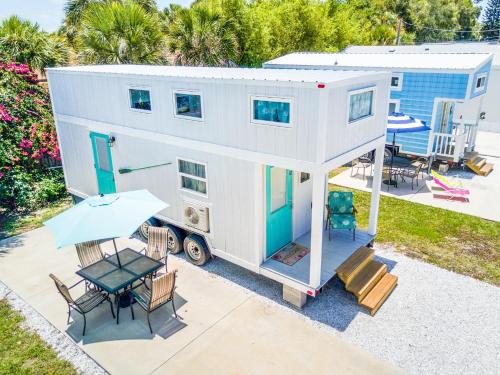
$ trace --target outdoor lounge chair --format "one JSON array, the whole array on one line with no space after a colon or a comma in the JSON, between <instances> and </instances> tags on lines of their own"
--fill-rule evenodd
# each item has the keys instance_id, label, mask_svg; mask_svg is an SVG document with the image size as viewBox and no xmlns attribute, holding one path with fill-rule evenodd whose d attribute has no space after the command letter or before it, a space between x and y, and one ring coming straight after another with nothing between
<instances>
[{"instance_id":1,"label":"outdoor lounge chair","mask_svg":"<svg viewBox=\"0 0 500 375\"><path fill-rule=\"evenodd\" d=\"M451 180L433 170L431 170L431 175L435 178L440 181L444 184L451 188L463 188L463 185L461 181Z\"/></svg>"},{"instance_id":2,"label":"outdoor lounge chair","mask_svg":"<svg viewBox=\"0 0 500 375\"><path fill-rule=\"evenodd\" d=\"M56 287L67 303L68 305L68 316L67 325L70 321L71 309L79 313L83 316L84 322L83 331L82 335L85 336L86 326L86 314L90 312L104 301L108 301L110 304L111 312L114 319L115 317L112 301L105 292L94 289L90 289L81 296L75 299L71 295L69 290L79 284L82 280L70 287L68 287L54 275L50 273L49 277L51 277L55 283Z\"/></svg>"},{"instance_id":3,"label":"outdoor lounge chair","mask_svg":"<svg viewBox=\"0 0 500 375\"><path fill-rule=\"evenodd\" d=\"M433 181L437 186L431 189L435 191L439 190L442 193L433 192L433 197L439 199L444 199L458 201L466 203L469 202L468 195L469 197L470 191L461 187L452 187L446 184L438 178L433 177Z\"/></svg>"},{"instance_id":4,"label":"outdoor lounge chair","mask_svg":"<svg viewBox=\"0 0 500 375\"><path fill-rule=\"evenodd\" d=\"M327 211L327 217L326 228L328 231L329 241L331 238L330 233L330 229L348 229L353 231L353 242L355 239L356 222L355 215L357 211L353 204L353 192L345 192L331 191L328 196L328 204L326 205Z\"/></svg>"},{"instance_id":5,"label":"outdoor lounge chair","mask_svg":"<svg viewBox=\"0 0 500 375\"><path fill-rule=\"evenodd\" d=\"M139 306L146 311L148 323L151 334L153 334L153 332L150 321L150 313L154 311L169 302L171 302L175 318L178 318L174 303L174 296L176 275L176 271L172 271L157 277L153 277L151 281L151 287L149 288L143 283L130 290L131 301L130 306L133 320L135 318L133 308L133 299L137 302Z\"/></svg>"}]
</instances>

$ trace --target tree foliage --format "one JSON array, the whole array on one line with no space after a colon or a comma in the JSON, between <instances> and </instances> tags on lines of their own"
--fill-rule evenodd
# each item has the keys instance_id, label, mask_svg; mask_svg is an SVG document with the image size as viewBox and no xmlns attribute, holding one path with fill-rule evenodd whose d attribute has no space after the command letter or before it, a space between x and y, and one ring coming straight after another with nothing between
<instances>
[{"instance_id":1,"label":"tree foliage","mask_svg":"<svg viewBox=\"0 0 500 375\"><path fill-rule=\"evenodd\" d=\"M485 37L490 38L495 38L500 39L500 0L488 0L485 10L484 19L483 29L485 30Z\"/></svg>"},{"instance_id":2,"label":"tree foliage","mask_svg":"<svg viewBox=\"0 0 500 375\"><path fill-rule=\"evenodd\" d=\"M38 25L21 19L15 16L11 16L0 24L0 49L3 54L9 56L10 60L25 64L29 64L32 68L43 74L43 69L47 67L66 64L68 61L68 49L64 39L59 36L51 34L41 31Z\"/></svg>"}]
</instances>

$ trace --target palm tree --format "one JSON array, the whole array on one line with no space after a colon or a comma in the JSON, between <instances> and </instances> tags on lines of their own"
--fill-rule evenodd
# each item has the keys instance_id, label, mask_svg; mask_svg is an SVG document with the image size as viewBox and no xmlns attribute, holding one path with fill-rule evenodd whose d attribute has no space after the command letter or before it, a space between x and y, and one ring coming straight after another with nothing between
<instances>
[{"instance_id":1,"label":"palm tree","mask_svg":"<svg viewBox=\"0 0 500 375\"><path fill-rule=\"evenodd\" d=\"M233 66L239 55L239 48L235 31L231 20L224 17L206 6L200 5L195 5L189 9L179 8L175 8L169 15L170 22L168 30L169 40L168 44L169 50L174 56L174 63L181 65L216 66Z\"/></svg>"},{"instance_id":2,"label":"palm tree","mask_svg":"<svg viewBox=\"0 0 500 375\"><path fill-rule=\"evenodd\" d=\"M77 40L77 48L79 59L85 63L127 63L131 64L146 63L157 64L165 61L164 54L165 39L162 30L161 21L157 13L149 13L135 1L128 0L122 2L114 1L102 2L88 5L87 9L84 11Z\"/></svg>"},{"instance_id":3,"label":"palm tree","mask_svg":"<svg viewBox=\"0 0 500 375\"><path fill-rule=\"evenodd\" d=\"M0 26L0 51L6 54L11 60L22 63L26 63L33 69L38 71L43 74L43 69L46 67L66 64L68 61L68 49L64 41L61 37L54 34L49 34L41 30L38 24L22 20L16 16L13 16L3 21Z\"/></svg>"}]
</instances>

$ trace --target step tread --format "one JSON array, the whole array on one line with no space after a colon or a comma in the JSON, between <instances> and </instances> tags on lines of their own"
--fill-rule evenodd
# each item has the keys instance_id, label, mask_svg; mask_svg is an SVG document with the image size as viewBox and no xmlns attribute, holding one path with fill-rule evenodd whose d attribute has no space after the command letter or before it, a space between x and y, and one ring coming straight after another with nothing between
<instances>
[{"instance_id":1,"label":"step tread","mask_svg":"<svg viewBox=\"0 0 500 375\"><path fill-rule=\"evenodd\" d=\"M374 255L374 250L366 247L362 247L357 250L348 258L336 269L336 273L338 274L339 278L347 284L354 277L361 267L365 265L368 261L372 259Z\"/></svg>"},{"instance_id":2,"label":"step tread","mask_svg":"<svg viewBox=\"0 0 500 375\"><path fill-rule=\"evenodd\" d=\"M363 306L369 309L372 316L376 313L397 285L398 277L389 273L386 273L360 303Z\"/></svg>"},{"instance_id":3,"label":"step tread","mask_svg":"<svg viewBox=\"0 0 500 375\"><path fill-rule=\"evenodd\" d=\"M484 165L480 170L482 172L488 172L488 173L492 171L493 167L493 165L488 163Z\"/></svg>"},{"instance_id":4,"label":"step tread","mask_svg":"<svg viewBox=\"0 0 500 375\"><path fill-rule=\"evenodd\" d=\"M387 267L385 264L378 262L374 260L370 260L366 265L354 278L350 283L346 284L346 289L351 292L359 298L362 298L381 277L386 273Z\"/></svg>"}]
</instances>

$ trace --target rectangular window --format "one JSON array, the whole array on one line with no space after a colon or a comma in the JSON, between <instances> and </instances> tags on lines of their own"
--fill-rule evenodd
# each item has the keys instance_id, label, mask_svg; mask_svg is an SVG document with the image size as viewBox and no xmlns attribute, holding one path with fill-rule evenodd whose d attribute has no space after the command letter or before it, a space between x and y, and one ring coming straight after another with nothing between
<instances>
[{"instance_id":1,"label":"rectangular window","mask_svg":"<svg viewBox=\"0 0 500 375\"><path fill-rule=\"evenodd\" d=\"M200 194L207 195L207 184L206 165L190 161L178 159L178 171L180 179L180 187L183 189L193 191Z\"/></svg>"},{"instance_id":2,"label":"rectangular window","mask_svg":"<svg viewBox=\"0 0 500 375\"><path fill-rule=\"evenodd\" d=\"M478 75L476 79L476 83L474 88L474 92L477 92L483 90L485 86L486 82L487 74L485 73Z\"/></svg>"},{"instance_id":3,"label":"rectangular window","mask_svg":"<svg viewBox=\"0 0 500 375\"><path fill-rule=\"evenodd\" d=\"M271 168L271 176L270 174L271 182L270 186L271 192L271 196L270 205L271 213L285 206L287 197L287 189L286 182L287 178L286 173L286 169L275 167Z\"/></svg>"},{"instance_id":4,"label":"rectangular window","mask_svg":"<svg viewBox=\"0 0 500 375\"><path fill-rule=\"evenodd\" d=\"M300 182L303 183L309 180L310 178L310 174L306 172L301 172L300 175Z\"/></svg>"},{"instance_id":5,"label":"rectangular window","mask_svg":"<svg viewBox=\"0 0 500 375\"><path fill-rule=\"evenodd\" d=\"M391 80L391 90L396 91L400 91L402 90L403 78L403 74L401 73L396 73L392 75Z\"/></svg>"},{"instance_id":6,"label":"rectangular window","mask_svg":"<svg viewBox=\"0 0 500 375\"><path fill-rule=\"evenodd\" d=\"M108 144L106 139L101 137L95 137L95 143L96 147L97 155L98 168L104 171L111 172L112 172L111 167L108 150Z\"/></svg>"},{"instance_id":7,"label":"rectangular window","mask_svg":"<svg viewBox=\"0 0 500 375\"><path fill-rule=\"evenodd\" d=\"M400 110L400 104L399 100L389 100L389 103L388 114L390 114L394 112L399 112Z\"/></svg>"},{"instance_id":8,"label":"rectangular window","mask_svg":"<svg viewBox=\"0 0 500 375\"><path fill-rule=\"evenodd\" d=\"M251 97L252 115L251 121L254 123L280 126L287 127L291 127L291 99L279 98L261 98Z\"/></svg>"},{"instance_id":9,"label":"rectangular window","mask_svg":"<svg viewBox=\"0 0 500 375\"><path fill-rule=\"evenodd\" d=\"M348 118L348 122L351 123L371 116L374 114L373 107L373 103L375 91L374 87L369 89L365 89L353 91L349 93L349 97Z\"/></svg>"},{"instance_id":10,"label":"rectangular window","mask_svg":"<svg viewBox=\"0 0 500 375\"><path fill-rule=\"evenodd\" d=\"M187 91L174 91L174 104L175 116L178 117L199 120L203 120L202 105L202 98L200 93L196 93Z\"/></svg>"},{"instance_id":11,"label":"rectangular window","mask_svg":"<svg viewBox=\"0 0 500 375\"><path fill-rule=\"evenodd\" d=\"M142 89L129 89L130 103L131 109L135 110L144 111L151 111L151 106L150 91Z\"/></svg>"}]
</instances>

